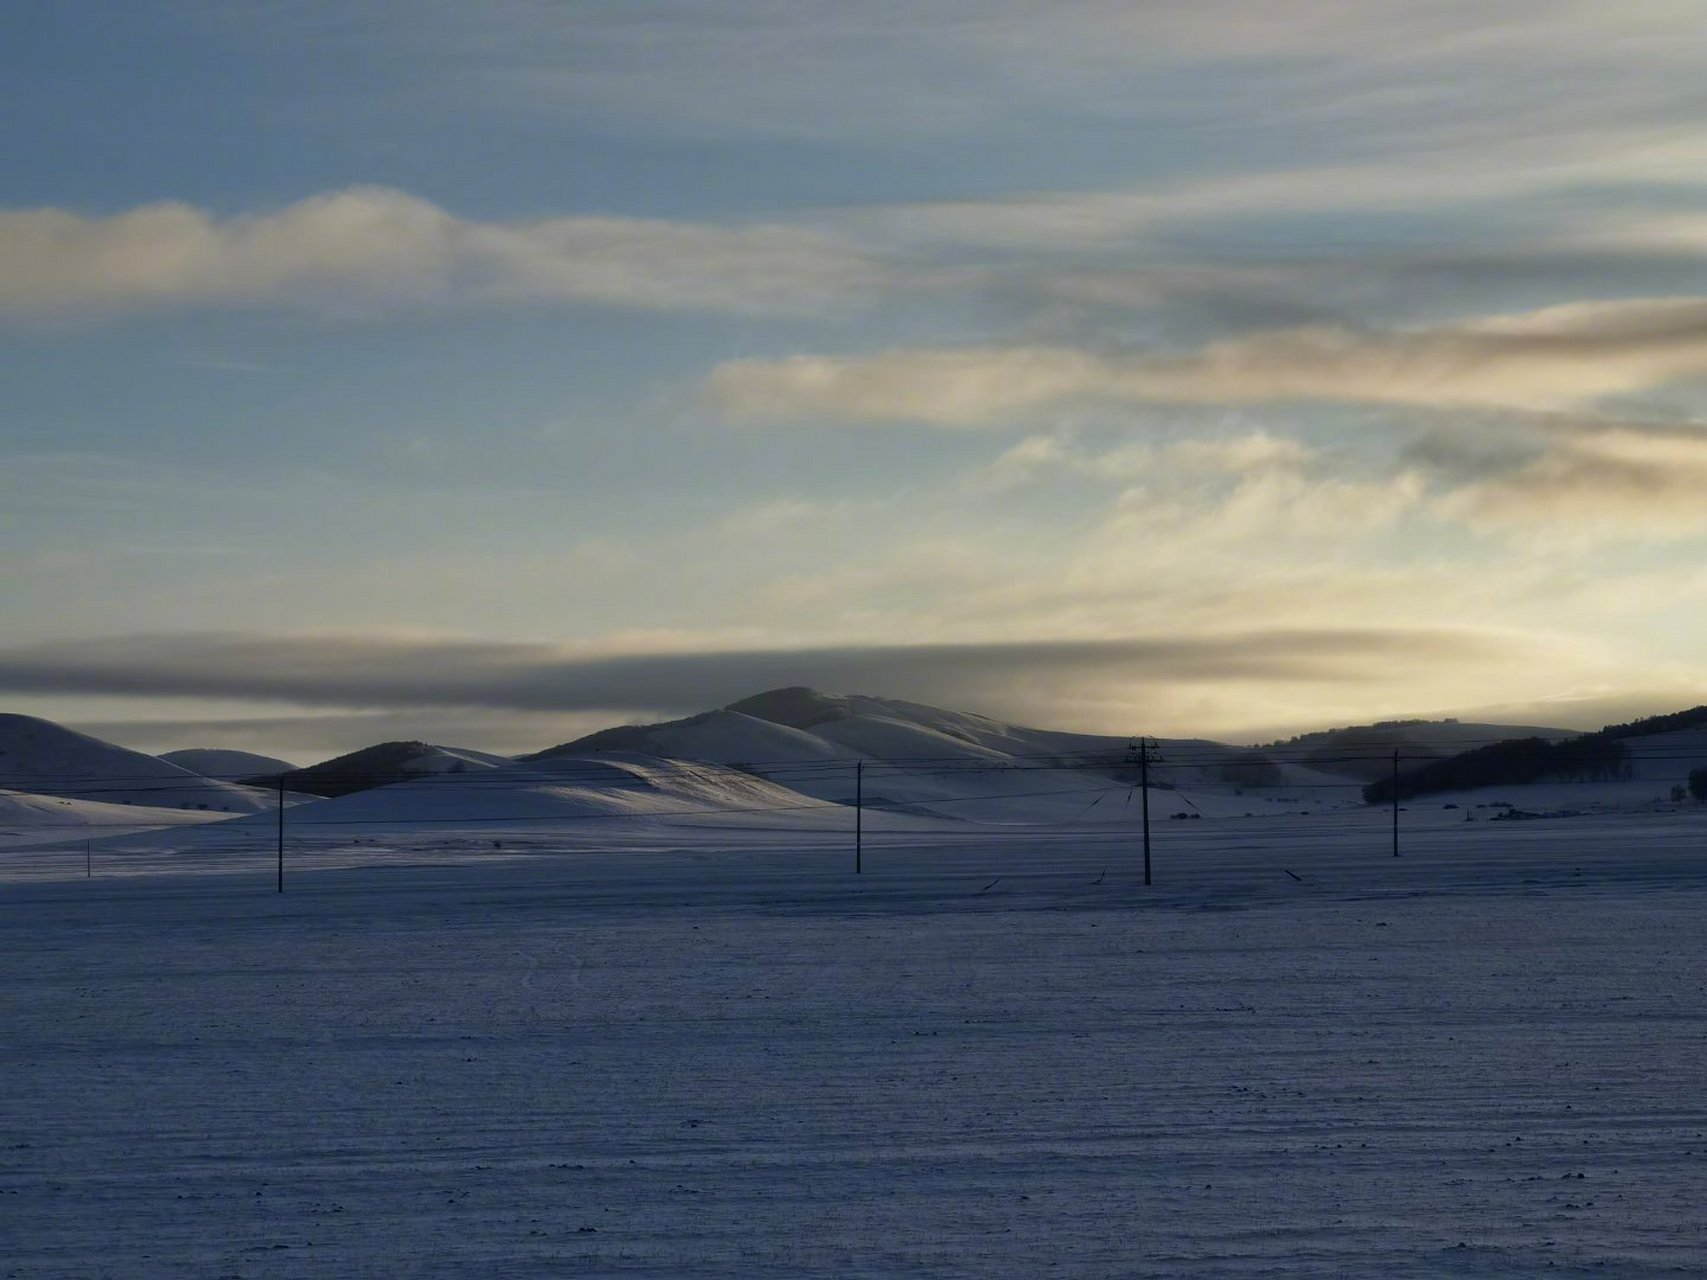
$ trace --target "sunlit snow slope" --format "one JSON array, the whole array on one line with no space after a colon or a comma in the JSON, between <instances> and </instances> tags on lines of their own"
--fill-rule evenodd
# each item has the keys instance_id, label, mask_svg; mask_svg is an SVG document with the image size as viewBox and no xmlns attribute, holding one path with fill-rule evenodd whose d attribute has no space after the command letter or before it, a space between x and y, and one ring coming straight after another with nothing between
<instances>
[{"instance_id":1,"label":"sunlit snow slope","mask_svg":"<svg viewBox=\"0 0 1707 1280\"><path fill-rule=\"evenodd\" d=\"M101 839L134 832L218 822L229 816L205 811L116 804L0 789L0 846L37 842L46 839Z\"/></svg>"},{"instance_id":2,"label":"sunlit snow slope","mask_svg":"<svg viewBox=\"0 0 1707 1280\"><path fill-rule=\"evenodd\" d=\"M1121 810L1137 778L1131 739L1035 729L902 700L789 688L762 693L719 710L677 721L607 730L542 753L533 760L616 750L729 764L811 796L852 804L857 789L867 807L963 820L1004 823L1105 820ZM1248 752L1203 740L1164 740L1152 743L1151 781L1158 789L1177 791L1176 805L1197 812L1244 812L1251 802L1232 794ZM1291 765L1278 770L1277 781L1300 797L1326 786L1318 800L1350 803L1355 797L1338 778Z\"/></svg>"}]
</instances>

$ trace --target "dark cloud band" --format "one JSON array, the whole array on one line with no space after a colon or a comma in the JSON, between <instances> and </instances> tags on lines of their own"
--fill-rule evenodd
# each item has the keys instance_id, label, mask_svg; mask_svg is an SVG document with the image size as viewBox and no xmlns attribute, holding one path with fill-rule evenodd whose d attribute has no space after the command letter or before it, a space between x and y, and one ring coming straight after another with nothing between
<instances>
[{"instance_id":1,"label":"dark cloud band","mask_svg":"<svg viewBox=\"0 0 1707 1280\"><path fill-rule=\"evenodd\" d=\"M1173 638L872 646L585 656L547 646L509 643L314 637L264 638L225 634L104 638L0 650L0 689L11 693L241 698L309 706L380 710L430 706L566 712L616 709L676 713L725 704L768 687L798 685L941 700L982 695L1017 684L1267 681L1336 683L1391 678L1408 662L1470 662L1515 658L1511 639L1490 633L1444 629L1325 629L1260 631Z\"/></svg>"}]
</instances>

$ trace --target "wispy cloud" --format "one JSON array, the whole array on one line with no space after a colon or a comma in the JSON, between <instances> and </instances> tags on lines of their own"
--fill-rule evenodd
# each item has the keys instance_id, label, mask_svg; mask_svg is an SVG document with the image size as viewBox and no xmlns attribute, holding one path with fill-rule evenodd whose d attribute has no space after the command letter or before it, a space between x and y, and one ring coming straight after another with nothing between
<instances>
[{"instance_id":1,"label":"wispy cloud","mask_svg":"<svg viewBox=\"0 0 1707 1280\"><path fill-rule=\"evenodd\" d=\"M1602 540L1623 535L1642 538L1697 536L1707 531L1707 428L1658 429L1611 424L1587 426L1556 437L1543 450L1505 467L1491 468L1441 499L1441 511L1487 528L1541 526Z\"/></svg>"},{"instance_id":2,"label":"wispy cloud","mask_svg":"<svg viewBox=\"0 0 1707 1280\"><path fill-rule=\"evenodd\" d=\"M1534 117L1568 122L1591 95L1598 113L1638 118L1692 99L1694 12L1670 0L1628 0L1614 8L1588 0L1503 0L1496 10L1455 0L1210 0L1185 5L1166 0L874 0L853 6L822 0L726 0L712 10L688 0L637 0L616 6L568 6L540 0L491 0L479 8L428 0L402 11L376 0L348 0L333 11L281 7L266 30L362 49L383 66L401 55L420 67L410 83L418 98L464 100L686 135L838 138L952 133L1033 121L1064 111L1118 118L1150 111L1178 119L1180 94L1165 73L1182 68L1218 84L1185 117L1201 127L1246 116L1258 102L1283 119L1331 112L1368 130L1433 121L1437 132L1526 132ZM1574 92L1586 80L1597 94Z\"/></svg>"},{"instance_id":3,"label":"wispy cloud","mask_svg":"<svg viewBox=\"0 0 1707 1280\"><path fill-rule=\"evenodd\" d=\"M0 314L36 315L209 305L278 305L380 312L400 308L465 304L584 304L652 310L697 310L750 314L839 308L870 294L885 277L879 262L826 232L778 225L729 226L632 218L579 216L500 222L462 219L423 199L387 187L355 187L306 199L276 211L221 219L183 203L161 203L102 218L56 209L0 211Z\"/></svg>"},{"instance_id":4,"label":"wispy cloud","mask_svg":"<svg viewBox=\"0 0 1707 1280\"><path fill-rule=\"evenodd\" d=\"M1507 414L1489 415L1424 432L1380 471L1360 477L1337 456L1261 429L1240 435L1089 447L1063 435L1031 435L1010 447L968 481L974 490L1003 492L1060 474L1134 486L1124 500L1135 510L1166 513L1182 530L1191 526L1193 511L1213 517L1206 523L1220 538L1261 543L1309 529L1326 538L1381 527L1414 513L1435 523L1437 538L1457 525L1483 532L1530 531L1547 539L1670 541L1697 538L1707 531L1707 426Z\"/></svg>"},{"instance_id":5,"label":"wispy cloud","mask_svg":"<svg viewBox=\"0 0 1707 1280\"><path fill-rule=\"evenodd\" d=\"M945 427L974 427L1011 421L1053 406L1082 402L1192 404L1342 401L1430 408L1483 408L1552 411L1584 407L1608 397L1641 391L1707 372L1707 300L1690 297L1575 304L1427 329L1372 332L1326 327L1280 330L1214 343L1180 354L1113 355L1058 347L989 347L895 350L864 357L798 356L778 361L735 361L716 368L706 384L711 400L733 418L916 422Z\"/></svg>"},{"instance_id":6,"label":"wispy cloud","mask_svg":"<svg viewBox=\"0 0 1707 1280\"><path fill-rule=\"evenodd\" d=\"M1105 480L1127 482L1159 477L1169 485L1217 477L1300 472L1316 461L1316 453L1301 441L1258 430L1231 437L1185 439L1163 444L1140 441L1091 450L1077 446L1061 435L1040 434L1028 436L1009 448L968 480L973 489L1002 491L1017 487L1039 476L1061 471Z\"/></svg>"}]
</instances>

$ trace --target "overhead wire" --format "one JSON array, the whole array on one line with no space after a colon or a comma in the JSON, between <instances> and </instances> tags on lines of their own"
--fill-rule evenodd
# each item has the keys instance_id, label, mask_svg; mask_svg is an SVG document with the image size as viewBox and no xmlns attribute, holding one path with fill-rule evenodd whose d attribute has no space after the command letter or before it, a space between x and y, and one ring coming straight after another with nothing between
<instances>
[{"instance_id":1,"label":"overhead wire","mask_svg":"<svg viewBox=\"0 0 1707 1280\"><path fill-rule=\"evenodd\" d=\"M969 760L962 756L852 756L803 761L796 759L721 761L666 756L649 757L675 768L727 769L754 777L838 775L860 761L868 771L898 770L938 774L1078 770L1100 771L1135 768L1134 762L1107 752L1013 754L996 760ZM490 778L494 783L520 772L546 779L590 781L607 778L613 770L621 772L626 756L645 756L639 752L619 755L592 754L570 758L574 764L558 765L538 761L456 770L327 770L321 776L327 781L371 782L453 778L468 783ZM1383 765L1393 760L1393 750L1373 747L1327 755L1312 753L1301 757L1266 751L1259 758L1238 749L1171 753L1158 769L1258 766L1266 763L1315 766L1337 764ZM260 783L255 775L96 774L86 770L0 772L13 783L96 781L115 790L118 784L136 784L129 789L175 790L205 782L276 790L276 777ZM1672 744L1657 748L1625 749L1623 762L1675 761L1707 759L1707 748ZM1400 764L1445 761L1461 753L1398 751ZM286 782L294 776L312 775L313 769L285 773ZM1493 738L1488 745L1518 740Z\"/></svg>"}]
</instances>

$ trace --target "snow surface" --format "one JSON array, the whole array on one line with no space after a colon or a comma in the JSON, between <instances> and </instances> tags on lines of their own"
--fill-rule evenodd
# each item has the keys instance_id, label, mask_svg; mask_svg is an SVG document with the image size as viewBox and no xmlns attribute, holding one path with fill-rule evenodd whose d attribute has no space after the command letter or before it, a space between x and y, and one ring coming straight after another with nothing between
<instances>
[{"instance_id":1,"label":"snow surface","mask_svg":"<svg viewBox=\"0 0 1707 1280\"><path fill-rule=\"evenodd\" d=\"M376 826L363 843L292 844L288 892L272 894L272 852L257 843L237 863L193 850L215 827L105 847L95 880L82 881L81 851L11 852L0 864L0 935L7 939L0 1277L361 1276L1700 1276L1706 1251L1707 817L1701 810L1500 823L1412 808L1396 860L1379 810L1157 824L1154 887L1143 886L1132 825L1016 831L892 817L853 875L848 829L693 827L647 815L505 825L501 852L463 828ZM639 797L661 783L639 760L615 764Z\"/></svg>"},{"instance_id":2,"label":"snow surface","mask_svg":"<svg viewBox=\"0 0 1707 1280\"><path fill-rule=\"evenodd\" d=\"M1142 883L1141 801L1122 777L1063 768L1033 731L900 703L786 691L654 731L689 760L622 751L481 763L284 811L285 894L277 894L279 813L235 817L0 792L0 1026L0 1279L363 1276L1477 1277L1703 1275L1707 1172L1707 807L1668 801L1707 736L1642 744L1636 777L1421 798L1402 807L1396 858L1389 811L1362 807L1356 785L1291 765L1280 788L1233 789L1200 743L1164 744L1151 795L1154 885ZM855 779L865 800L855 875Z\"/></svg>"},{"instance_id":3,"label":"snow surface","mask_svg":"<svg viewBox=\"0 0 1707 1280\"><path fill-rule=\"evenodd\" d=\"M106 839L112 836L221 821L230 815L202 811L123 805L0 789L0 848L17 844L38 844L44 839Z\"/></svg>"}]
</instances>

